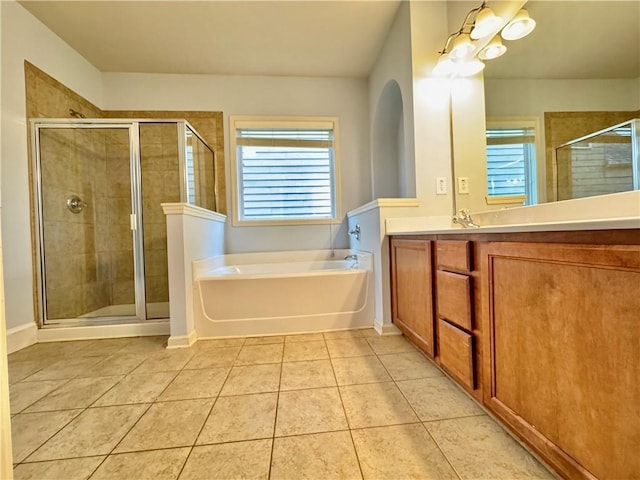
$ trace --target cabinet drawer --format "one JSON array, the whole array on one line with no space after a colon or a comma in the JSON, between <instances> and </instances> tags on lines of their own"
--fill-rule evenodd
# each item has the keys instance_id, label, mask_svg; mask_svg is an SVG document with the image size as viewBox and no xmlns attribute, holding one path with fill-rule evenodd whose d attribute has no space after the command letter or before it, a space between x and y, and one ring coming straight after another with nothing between
<instances>
[{"instance_id":1,"label":"cabinet drawer","mask_svg":"<svg viewBox=\"0 0 640 480\"><path fill-rule=\"evenodd\" d=\"M470 245L470 241L458 241L451 240L447 241L437 241L436 253L437 257L437 266L441 268L449 268L457 270L470 272L472 269L472 262Z\"/></svg>"},{"instance_id":2,"label":"cabinet drawer","mask_svg":"<svg viewBox=\"0 0 640 480\"><path fill-rule=\"evenodd\" d=\"M475 389L474 362L474 355L473 336L439 318L439 353L441 365L451 374L471 389Z\"/></svg>"},{"instance_id":3,"label":"cabinet drawer","mask_svg":"<svg viewBox=\"0 0 640 480\"><path fill-rule=\"evenodd\" d=\"M465 275L442 271L437 271L437 311L439 316L468 330L473 330L471 300L472 296L471 283L471 278Z\"/></svg>"}]
</instances>

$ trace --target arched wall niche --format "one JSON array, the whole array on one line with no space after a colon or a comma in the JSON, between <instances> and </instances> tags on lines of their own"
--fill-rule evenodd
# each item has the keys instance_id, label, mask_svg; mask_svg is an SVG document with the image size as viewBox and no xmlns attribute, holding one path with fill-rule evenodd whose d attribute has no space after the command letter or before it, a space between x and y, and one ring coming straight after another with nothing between
<instances>
[{"instance_id":1,"label":"arched wall niche","mask_svg":"<svg viewBox=\"0 0 640 480\"><path fill-rule=\"evenodd\" d=\"M403 99L400 87L395 80L389 80L381 92L377 105L372 131L372 160L373 198L401 198L407 196L406 175L406 161L404 140Z\"/></svg>"}]
</instances>

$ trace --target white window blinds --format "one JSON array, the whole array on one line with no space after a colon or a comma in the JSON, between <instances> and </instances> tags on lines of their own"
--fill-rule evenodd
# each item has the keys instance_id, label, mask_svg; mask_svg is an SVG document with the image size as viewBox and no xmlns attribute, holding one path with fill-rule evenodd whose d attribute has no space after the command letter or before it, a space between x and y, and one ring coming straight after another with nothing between
<instances>
[{"instance_id":1,"label":"white window blinds","mask_svg":"<svg viewBox=\"0 0 640 480\"><path fill-rule=\"evenodd\" d=\"M527 196L530 189L529 182L535 180L535 177L530 178L532 169L535 164L535 129L531 127L524 127L520 128L487 128L487 156L488 196L493 197L518 196Z\"/></svg>"},{"instance_id":2,"label":"white window blinds","mask_svg":"<svg viewBox=\"0 0 640 480\"><path fill-rule=\"evenodd\" d=\"M240 124L236 126L236 161L238 181L239 220L318 219L329 219L335 216L335 192L334 135L332 123L321 122L297 128L289 127L244 126Z\"/></svg>"}]
</instances>

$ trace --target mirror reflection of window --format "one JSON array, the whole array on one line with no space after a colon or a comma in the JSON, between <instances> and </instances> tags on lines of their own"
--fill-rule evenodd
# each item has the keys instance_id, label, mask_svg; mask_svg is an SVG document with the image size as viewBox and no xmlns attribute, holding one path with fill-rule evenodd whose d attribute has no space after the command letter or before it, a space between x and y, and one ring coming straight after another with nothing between
<instances>
[{"instance_id":1,"label":"mirror reflection of window","mask_svg":"<svg viewBox=\"0 0 640 480\"><path fill-rule=\"evenodd\" d=\"M529 205L537 203L536 172L536 127L534 122L521 121L505 122L494 122L488 121L486 133L487 141L487 203L491 204L510 203L508 204L518 203Z\"/></svg>"}]
</instances>

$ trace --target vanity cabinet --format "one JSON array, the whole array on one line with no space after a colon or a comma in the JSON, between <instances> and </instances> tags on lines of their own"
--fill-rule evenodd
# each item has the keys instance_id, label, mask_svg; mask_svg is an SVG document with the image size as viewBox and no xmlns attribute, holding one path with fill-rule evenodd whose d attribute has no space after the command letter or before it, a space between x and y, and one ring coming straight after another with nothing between
<instances>
[{"instance_id":1,"label":"vanity cabinet","mask_svg":"<svg viewBox=\"0 0 640 480\"><path fill-rule=\"evenodd\" d=\"M544 459L562 478L601 479L640 479L640 295L640 230L605 231L482 234L478 233L438 234L412 243L410 235L391 239L394 321L405 332L418 331L417 327L408 328L402 323L417 318L417 303L411 308L406 305L418 298L422 311L428 311L429 296L433 305L432 323L423 312L423 334L436 341L433 350L436 363Z\"/></svg>"},{"instance_id":2,"label":"vanity cabinet","mask_svg":"<svg viewBox=\"0 0 640 480\"><path fill-rule=\"evenodd\" d=\"M442 367L473 393L477 385L478 362L476 358L477 342L479 332L474 332L474 296L472 271L473 265L472 242L461 240L436 240L436 284L437 340L437 360ZM475 392L477 398L480 392Z\"/></svg>"},{"instance_id":3,"label":"vanity cabinet","mask_svg":"<svg viewBox=\"0 0 640 480\"><path fill-rule=\"evenodd\" d=\"M482 258L488 304L483 314L485 357L484 401L486 406L537 450L560 474L568 478L632 479L640 477L640 318L640 245L589 245L503 242L486 244Z\"/></svg>"},{"instance_id":4,"label":"vanity cabinet","mask_svg":"<svg viewBox=\"0 0 640 480\"><path fill-rule=\"evenodd\" d=\"M417 344L429 356L434 357L435 346L433 302L432 290L433 278L433 241L426 239L412 239L392 238L390 242L391 254L392 321L403 333Z\"/></svg>"}]
</instances>

